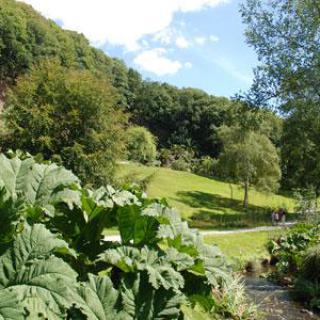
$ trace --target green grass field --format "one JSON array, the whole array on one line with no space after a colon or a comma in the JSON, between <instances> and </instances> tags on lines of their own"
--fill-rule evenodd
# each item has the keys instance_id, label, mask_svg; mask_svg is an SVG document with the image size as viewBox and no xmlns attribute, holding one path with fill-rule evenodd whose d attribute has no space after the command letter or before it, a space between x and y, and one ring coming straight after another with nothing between
<instances>
[{"instance_id":1,"label":"green grass field","mask_svg":"<svg viewBox=\"0 0 320 320\"><path fill-rule=\"evenodd\" d=\"M217 245L220 249L227 257L232 258L236 258L240 259L244 261L254 260L264 258L268 258L269 255L266 248L266 244L268 240L276 237L285 232L284 230L276 230L274 231L267 231L251 232L239 233L224 235L219 235L209 236L205 237L205 241L209 244Z\"/></svg>"},{"instance_id":2,"label":"green grass field","mask_svg":"<svg viewBox=\"0 0 320 320\"><path fill-rule=\"evenodd\" d=\"M205 229L214 228L234 228L249 227L268 224L270 223L270 216L272 208L284 207L291 213L295 205L293 199L279 195L262 193L251 189L249 196L250 206L246 213L242 206L243 190L239 186L185 172L172 170L167 168L149 167L131 163L120 165L118 171L118 178L123 181L128 180L138 182L144 181L147 182L147 192L150 197L160 198L165 197L171 206L177 208L181 215L188 220L192 226Z\"/></svg>"}]
</instances>

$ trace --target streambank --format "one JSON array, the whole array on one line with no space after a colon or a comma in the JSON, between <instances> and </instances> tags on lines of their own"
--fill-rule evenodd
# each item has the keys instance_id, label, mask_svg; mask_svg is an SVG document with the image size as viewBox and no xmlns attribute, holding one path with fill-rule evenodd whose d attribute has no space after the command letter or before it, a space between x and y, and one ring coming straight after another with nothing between
<instances>
[{"instance_id":1,"label":"streambank","mask_svg":"<svg viewBox=\"0 0 320 320\"><path fill-rule=\"evenodd\" d=\"M289 290L285 287L276 284L256 273L246 273L244 278L246 289L249 299L253 301L256 304L263 315L262 319L269 320L315 320L320 319L320 316L313 313L291 299Z\"/></svg>"}]
</instances>

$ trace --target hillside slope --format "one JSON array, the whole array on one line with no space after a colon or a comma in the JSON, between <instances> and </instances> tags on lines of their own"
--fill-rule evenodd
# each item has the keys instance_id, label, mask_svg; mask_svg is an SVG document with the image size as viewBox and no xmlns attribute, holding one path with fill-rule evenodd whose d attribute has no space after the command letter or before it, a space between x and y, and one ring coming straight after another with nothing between
<instances>
[{"instance_id":1,"label":"hillside slope","mask_svg":"<svg viewBox=\"0 0 320 320\"><path fill-rule=\"evenodd\" d=\"M250 207L246 213L242 206L243 192L242 188L237 185L230 184L225 182L196 175L188 172L176 171L166 168L148 167L131 163L126 164L121 164L118 173L118 178L139 182L144 181L147 185L147 192L150 197L166 197L170 205L178 209L182 216L190 221L193 226L206 228L247 227L266 224L270 224L270 216L272 208L285 207L289 212L293 212L295 204L293 199L279 195L262 193L251 189L249 196ZM293 218L292 213L289 218Z\"/></svg>"}]
</instances>

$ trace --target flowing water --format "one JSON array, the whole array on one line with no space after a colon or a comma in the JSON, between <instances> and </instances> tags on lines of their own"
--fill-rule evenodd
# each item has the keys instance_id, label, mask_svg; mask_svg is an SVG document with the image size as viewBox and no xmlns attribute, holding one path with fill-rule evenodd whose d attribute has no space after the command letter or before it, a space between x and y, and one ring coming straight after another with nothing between
<instances>
[{"instance_id":1,"label":"flowing water","mask_svg":"<svg viewBox=\"0 0 320 320\"><path fill-rule=\"evenodd\" d=\"M320 317L307 310L302 306L298 304L291 299L287 288L275 284L264 278L259 277L259 274L249 273L244 277L248 295L258 306L259 310L261 310L266 320L313 320L320 319Z\"/></svg>"}]
</instances>

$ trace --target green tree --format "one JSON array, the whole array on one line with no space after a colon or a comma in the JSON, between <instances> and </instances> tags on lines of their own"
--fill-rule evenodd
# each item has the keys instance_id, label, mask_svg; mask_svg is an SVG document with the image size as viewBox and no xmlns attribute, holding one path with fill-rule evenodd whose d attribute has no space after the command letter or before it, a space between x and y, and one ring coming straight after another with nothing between
<instances>
[{"instance_id":1,"label":"green tree","mask_svg":"<svg viewBox=\"0 0 320 320\"><path fill-rule=\"evenodd\" d=\"M287 188L291 189L295 188L314 189L318 197L319 196L320 190L320 142L319 138L320 126L319 105L307 104L303 102L295 111L288 115L285 121L283 134L281 151L283 171L283 182Z\"/></svg>"},{"instance_id":2,"label":"green tree","mask_svg":"<svg viewBox=\"0 0 320 320\"><path fill-rule=\"evenodd\" d=\"M281 155L283 171L283 186L290 188L315 188L316 192L320 193L319 175L320 149L319 144L320 102L319 90L320 82L320 49L319 45L320 13L320 2L313 0L273 0L269 1L253 0L247 0L241 10L244 22L248 25L246 31L248 42L256 51L261 64L255 70L256 77L250 95L259 104L275 104L285 116Z\"/></svg>"},{"instance_id":3,"label":"green tree","mask_svg":"<svg viewBox=\"0 0 320 320\"><path fill-rule=\"evenodd\" d=\"M320 72L319 68L320 58L319 38L320 16L320 2L313 0L272 0L268 1L256 0L247 0L241 9L243 20L247 25L246 34L248 42L255 50L261 63L256 70L256 80L253 88L255 92L256 96L260 96L260 101L272 98L279 98L283 101L291 101L295 98L302 98L309 99L316 96L319 100L318 90L320 82ZM290 105L291 109L295 105Z\"/></svg>"},{"instance_id":4,"label":"green tree","mask_svg":"<svg viewBox=\"0 0 320 320\"><path fill-rule=\"evenodd\" d=\"M251 130L245 130L240 127L228 127L224 126L219 129L219 134L223 144L223 151L219 158L222 169L225 174L236 181L242 183L244 187L244 198L243 205L247 209L249 200L249 187L253 186L260 190L273 191L277 189L281 173L279 163L279 158L276 149L267 136L255 132Z\"/></svg>"},{"instance_id":5,"label":"green tree","mask_svg":"<svg viewBox=\"0 0 320 320\"><path fill-rule=\"evenodd\" d=\"M146 128L142 127L131 127L126 131L127 137L127 147L128 159L131 160L137 161L142 163L146 163L151 162L155 160L157 155L156 140L154 136Z\"/></svg>"},{"instance_id":6,"label":"green tree","mask_svg":"<svg viewBox=\"0 0 320 320\"><path fill-rule=\"evenodd\" d=\"M79 175L85 182L93 184L112 180L114 172L116 160L123 156L124 144L124 125L127 117L120 111L114 107L117 96L115 90L104 77L95 75L88 71L79 71L63 68L57 61L46 61L31 70L30 74L23 76L17 81L17 85L9 92L4 108L5 129L1 136L4 149L12 148L25 150L33 154L41 153L45 159L58 158L68 168Z\"/></svg>"}]
</instances>

